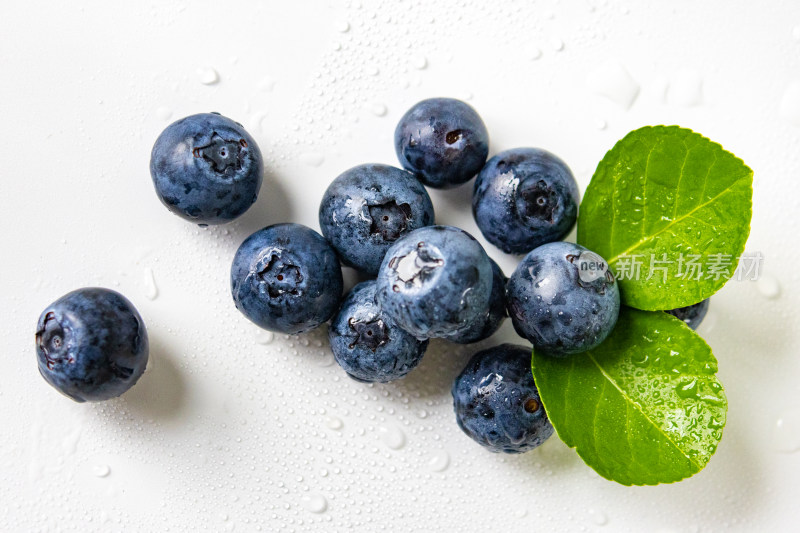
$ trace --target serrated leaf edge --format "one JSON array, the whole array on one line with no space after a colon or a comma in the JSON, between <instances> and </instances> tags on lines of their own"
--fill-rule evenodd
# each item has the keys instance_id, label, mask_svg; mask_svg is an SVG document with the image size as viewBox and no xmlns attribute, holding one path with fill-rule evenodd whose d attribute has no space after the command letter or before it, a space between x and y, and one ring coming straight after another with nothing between
<instances>
[{"instance_id":1,"label":"serrated leaf edge","mask_svg":"<svg viewBox=\"0 0 800 533\"><path fill-rule=\"evenodd\" d=\"M691 213L717 199L723 194L730 191L734 185L741 183L742 179L749 179L746 188L750 193L748 200L751 215L747 225L742 247L734 255L741 255L744 250L752 228L753 182L754 171L740 158L717 142L689 128L685 128L676 124L670 125L661 124L644 126L632 130L614 144L612 148L606 152L599 162L581 199L582 205L591 190L596 186L594 179L599 168L610 154L623 151L622 145L630 136L643 130L669 129L674 128L685 131L697 136L731 156L744 167L745 173L727 188L708 202L693 209ZM586 246L585 242L581 237L581 223L583 211L580 206L576 223L576 243ZM605 258L609 266L623 255L635 249L650 238L641 240L636 244L628 248L625 252L617 254L610 259ZM663 309L636 306L627 301L623 302L631 307L645 311L658 311ZM708 298L720 290L730 279L730 276L713 292L701 299ZM617 190L617 177L613 179L613 190ZM666 228L662 228L657 234L661 233ZM612 210L612 218L616 216ZM690 213L681 217L681 220ZM648 159L652 152L648 153ZM623 300L626 296L622 294Z\"/></svg>"},{"instance_id":2,"label":"serrated leaf edge","mask_svg":"<svg viewBox=\"0 0 800 533\"><path fill-rule=\"evenodd\" d=\"M752 178L754 172L746 166L750 172L746 173L735 181L728 187L707 201L697 206L687 213L673 220L667 225L660 229L656 232L646 237L641 239L636 243L620 253L607 260L609 264L614 262L621 257L626 255L648 241L655 239L658 235L671 228L675 225L690 217L697 211L714 202L724 195L733 191L736 186L742 183L743 179ZM750 224L748 224L748 238L749 234ZM752 191L752 184L749 189Z\"/></svg>"},{"instance_id":3,"label":"serrated leaf edge","mask_svg":"<svg viewBox=\"0 0 800 533\"><path fill-rule=\"evenodd\" d=\"M593 362L601 372L606 380L612 384L637 410L643 416L662 434L663 434L679 453L688 459L693 465L697 467L696 471L684 477L678 478L673 480L654 483L626 483L605 475L597 471L586 459L577 444L571 444L564 439L561 434L558 427L553 424L554 429L560 440L566 444L570 449L575 449L577 454L584 462L588 466L599 475L607 480L616 482L624 486L653 486L661 484L669 484L679 482L693 476L703 470L708 465L700 465L687 455L664 433L660 429L641 409L638 403L629 398L608 375L602 367L598 364L596 360L587 353ZM552 420L550 416L547 399L542 395L540 389L540 400L549 419ZM701 336L695 335L708 349L714 361L718 363L710 346ZM535 383L536 377L534 369L535 365L535 348L531 353L531 370ZM684 327L691 329L686 323L677 318L665 313L670 319L679 323ZM721 387L720 391L726 398L726 408L727 406L727 400L724 385L717 379ZM720 430L720 443L724 433L725 425ZM649 312L659 312L657 311L646 311Z\"/></svg>"}]
</instances>

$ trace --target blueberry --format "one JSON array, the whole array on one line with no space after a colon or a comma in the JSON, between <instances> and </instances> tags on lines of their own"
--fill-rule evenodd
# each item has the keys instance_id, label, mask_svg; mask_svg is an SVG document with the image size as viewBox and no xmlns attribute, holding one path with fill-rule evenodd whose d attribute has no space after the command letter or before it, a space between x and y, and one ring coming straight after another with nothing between
<instances>
[{"instance_id":1,"label":"blueberry","mask_svg":"<svg viewBox=\"0 0 800 533\"><path fill-rule=\"evenodd\" d=\"M401 378L418 365L424 354L428 344L427 340L420 341L412 335L398 327L380 308L375 300L376 282L372 280L357 284L344 300L338 313L332 321L329 331L330 344L336 361L352 378L364 382L387 382Z\"/></svg>"},{"instance_id":2,"label":"blueberry","mask_svg":"<svg viewBox=\"0 0 800 533\"><path fill-rule=\"evenodd\" d=\"M485 125L475 110L464 102L449 98L433 98L419 102L406 112L397 125L394 136L395 148L399 161L404 168L415 173L424 184L436 188L451 188L464 183L476 175L485 162L488 154L488 135Z\"/></svg>"},{"instance_id":3,"label":"blueberry","mask_svg":"<svg viewBox=\"0 0 800 533\"><path fill-rule=\"evenodd\" d=\"M231 270L232 295L237 308L254 323L265 329L290 334L302 333L317 327L331 318L340 303L343 287L341 268L334 251L323 237L308 227L298 224L287 223L269 226L254 233L243 242L235 254Z\"/></svg>"},{"instance_id":4,"label":"blueberry","mask_svg":"<svg viewBox=\"0 0 800 533\"><path fill-rule=\"evenodd\" d=\"M556 242L538 247L525 256L509 279L506 289L506 297L508 312L517 333L531 342L536 350L555 356L565 356L585 351L597 346L609 335L617 321L620 304L620 298L618 286L604 259L576 243Z\"/></svg>"},{"instance_id":5,"label":"blueberry","mask_svg":"<svg viewBox=\"0 0 800 533\"><path fill-rule=\"evenodd\" d=\"M411 173L391 166L379 164L366 164L351 168L336 178L330 185L324 195L319 209L319 220L322 233L336 250L343 263L373 276L377 273L384 255L393 242L410 231L434 223L433 206L425 188Z\"/></svg>"},{"instance_id":6,"label":"blueberry","mask_svg":"<svg viewBox=\"0 0 800 533\"><path fill-rule=\"evenodd\" d=\"M460 333L474 324L486 311L491 296L492 282L492 268L490 260L479 243L468 233L460 229L448 226L429 226L415 230L396 241L388 251L381 265L377 281L376 299L385 312L402 328L419 338L441 337Z\"/></svg>"},{"instance_id":7,"label":"blueberry","mask_svg":"<svg viewBox=\"0 0 800 533\"><path fill-rule=\"evenodd\" d=\"M454 334L445 337L446 339L459 344L475 343L488 338L498 330L507 315L505 297L505 288L507 279L498 264L490 258L493 273L491 294L487 310L470 327Z\"/></svg>"},{"instance_id":8,"label":"blueberry","mask_svg":"<svg viewBox=\"0 0 800 533\"><path fill-rule=\"evenodd\" d=\"M476 353L453 383L452 392L457 422L460 428L471 438L492 452L519 453L527 452L541 445L554 431L542 405L530 368L531 349L511 344L503 344Z\"/></svg>"},{"instance_id":9,"label":"blueberry","mask_svg":"<svg viewBox=\"0 0 800 533\"><path fill-rule=\"evenodd\" d=\"M78 402L107 400L119 396L132 387L144 372L148 360L149 350L148 337L143 320L130 301L117 292L102 288L82 288L66 294L47 307L39 317L36 334L36 348L39 371L46 381L60 392Z\"/></svg>"},{"instance_id":10,"label":"blueberry","mask_svg":"<svg viewBox=\"0 0 800 533\"><path fill-rule=\"evenodd\" d=\"M186 117L171 124L160 134L152 149L150 165L150 171L158 197L170 211L183 218L201 225L220 224L233 220L244 213L255 201L261 185L263 170L262 155L255 141L241 125L223 116L213 113L204 113Z\"/></svg>"},{"instance_id":11,"label":"blueberry","mask_svg":"<svg viewBox=\"0 0 800 533\"><path fill-rule=\"evenodd\" d=\"M710 298L709 300L708 298L695 304L687 306L666 311L668 313L684 321L691 329L695 330L703 320L708 310Z\"/></svg>"},{"instance_id":12,"label":"blueberry","mask_svg":"<svg viewBox=\"0 0 800 533\"><path fill-rule=\"evenodd\" d=\"M579 196L577 182L567 165L558 157L544 150L533 148L518 148L499 153L488 161L476 178L472 207L476 223L487 240L507 253L523 254L543 244L563 239L574 226L577 216Z\"/></svg>"}]
</instances>

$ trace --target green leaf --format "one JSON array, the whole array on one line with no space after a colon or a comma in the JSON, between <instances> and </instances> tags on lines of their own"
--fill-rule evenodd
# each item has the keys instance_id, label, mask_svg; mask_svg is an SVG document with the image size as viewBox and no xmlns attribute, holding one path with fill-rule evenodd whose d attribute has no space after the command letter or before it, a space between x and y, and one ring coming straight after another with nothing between
<instances>
[{"instance_id":1,"label":"green leaf","mask_svg":"<svg viewBox=\"0 0 800 533\"><path fill-rule=\"evenodd\" d=\"M726 420L727 403L722 386L715 376L717 363L708 345L682 321L664 312L647 312L623 307L614 331L601 345L591 351L566 358L555 358L533 353L532 364L533 374L545 409L560 438L570 447L574 447L585 462L602 476L625 485L651 485L678 481L697 473L705 466L716 449Z\"/></svg>"},{"instance_id":2,"label":"green leaf","mask_svg":"<svg viewBox=\"0 0 800 533\"><path fill-rule=\"evenodd\" d=\"M623 304L650 311L671 309L696 303L712 295L732 276L749 234L752 211L752 170L721 146L690 130L674 126L643 127L628 134L608 152L598 166L584 196L579 212L577 242L606 259L619 280Z\"/></svg>"}]
</instances>

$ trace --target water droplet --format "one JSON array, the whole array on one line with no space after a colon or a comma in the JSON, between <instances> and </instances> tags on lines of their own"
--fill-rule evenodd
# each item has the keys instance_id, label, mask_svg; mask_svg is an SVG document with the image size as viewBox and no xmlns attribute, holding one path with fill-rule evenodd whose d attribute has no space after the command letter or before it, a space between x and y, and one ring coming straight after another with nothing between
<instances>
[{"instance_id":1,"label":"water droplet","mask_svg":"<svg viewBox=\"0 0 800 533\"><path fill-rule=\"evenodd\" d=\"M428 64L427 58L424 56L416 56L411 58L411 62L412 66L418 70L422 70L426 68Z\"/></svg>"},{"instance_id":2,"label":"water droplet","mask_svg":"<svg viewBox=\"0 0 800 533\"><path fill-rule=\"evenodd\" d=\"M600 118L596 118L594 122L595 127L599 130L601 130L601 131L606 129L608 124L606 120Z\"/></svg>"},{"instance_id":3,"label":"water droplet","mask_svg":"<svg viewBox=\"0 0 800 533\"><path fill-rule=\"evenodd\" d=\"M325 422L327 427L333 430L337 431L342 429L344 424L340 418L333 416L328 416Z\"/></svg>"},{"instance_id":4,"label":"water droplet","mask_svg":"<svg viewBox=\"0 0 800 533\"><path fill-rule=\"evenodd\" d=\"M447 469L450 464L450 456L446 450L440 450L431 455L427 462L427 465L430 470L437 472L441 472Z\"/></svg>"},{"instance_id":5,"label":"water droplet","mask_svg":"<svg viewBox=\"0 0 800 533\"><path fill-rule=\"evenodd\" d=\"M318 367L327 367L331 366L335 364L335 360L330 350L319 350L316 354L315 361Z\"/></svg>"},{"instance_id":6,"label":"water droplet","mask_svg":"<svg viewBox=\"0 0 800 533\"><path fill-rule=\"evenodd\" d=\"M394 425L389 425L383 426L379 429L381 439L388 448L395 450L401 449L406 444L406 437L404 432L398 427Z\"/></svg>"},{"instance_id":7,"label":"water droplet","mask_svg":"<svg viewBox=\"0 0 800 533\"><path fill-rule=\"evenodd\" d=\"M800 127L800 81L797 80L790 83L786 88L782 97L779 110L781 117L782 117L795 126Z\"/></svg>"},{"instance_id":8,"label":"water droplet","mask_svg":"<svg viewBox=\"0 0 800 533\"><path fill-rule=\"evenodd\" d=\"M341 33L347 33L350 29L351 27L349 22L347 21L340 21L337 25L337 30Z\"/></svg>"},{"instance_id":9,"label":"water droplet","mask_svg":"<svg viewBox=\"0 0 800 533\"><path fill-rule=\"evenodd\" d=\"M539 60L542 56L542 51L539 47L533 46L526 51L527 56L533 61Z\"/></svg>"},{"instance_id":10,"label":"water droplet","mask_svg":"<svg viewBox=\"0 0 800 533\"><path fill-rule=\"evenodd\" d=\"M328 506L328 503L325 497L319 494L310 494L302 496L301 503L307 511L318 514L325 512Z\"/></svg>"},{"instance_id":11,"label":"water droplet","mask_svg":"<svg viewBox=\"0 0 800 533\"><path fill-rule=\"evenodd\" d=\"M260 328L255 328L254 335L256 343L263 345L269 344L274 341L275 336L273 332L271 331L264 330Z\"/></svg>"},{"instance_id":12,"label":"water droplet","mask_svg":"<svg viewBox=\"0 0 800 533\"><path fill-rule=\"evenodd\" d=\"M215 84L220 80L219 75L217 71L213 68L207 67L198 68L196 72L201 83L205 85L211 85Z\"/></svg>"},{"instance_id":13,"label":"water droplet","mask_svg":"<svg viewBox=\"0 0 800 533\"><path fill-rule=\"evenodd\" d=\"M263 132L263 122L266 117L266 112L258 112L253 115L250 120L249 125L249 130L252 132Z\"/></svg>"},{"instance_id":14,"label":"water droplet","mask_svg":"<svg viewBox=\"0 0 800 533\"><path fill-rule=\"evenodd\" d=\"M790 453L800 451L800 405L784 411L780 414L773 429L773 447L777 452Z\"/></svg>"},{"instance_id":15,"label":"water droplet","mask_svg":"<svg viewBox=\"0 0 800 533\"><path fill-rule=\"evenodd\" d=\"M382 117L386 115L388 110L386 105L380 102L373 102L370 106L370 110L375 116Z\"/></svg>"},{"instance_id":16,"label":"water droplet","mask_svg":"<svg viewBox=\"0 0 800 533\"><path fill-rule=\"evenodd\" d=\"M92 467L92 472L94 476L101 478L107 477L110 473L110 467L107 465L96 465Z\"/></svg>"},{"instance_id":17,"label":"water droplet","mask_svg":"<svg viewBox=\"0 0 800 533\"><path fill-rule=\"evenodd\" d=\"M155 281L154 274L152 269L148 267L144 271L144 278L145 296L150 300L154 300L158 297L159 293L158 288Z\"/></svg>"},{"instance_id":18,"label":"water droplet","mask_svg":"<svg viewBox=\"0 0 800 533\"><path fill-rule=\"evenodd\" d=\"M266 92L271 92L274 88L276 81L275 79L269 76L265 76L258 82L258 86L259 90Z\"/></svg>"},{"instance_id":19,"label":"water droplet","mask_svg":"<svg viewBox=\"0 0 800 533\"><path fill-rule=\"evenodd\" d=\"M69 433L63 438L62 442L62 446L65 454L72 455L76 453L77 449L77 445L83 431L78 427Z\"/></svg>"},{"instance_id":20,"label":"water droplet","mask_svg":"<svg viewBox=\"0 0 800 533\"><path fill-rule=\"evenodd\" d=\"M550 44L554 51L559 52L565 49L565 44L563 40L559 38L553 38Z\"/></svg>"},{"instance_id":21,"label":"water droplet","mask_svg":"<svg viewBox=\"0 0 800 533\"><path fill-rule=\"evenodd\" d=\"M622 64L614 61L607 61L599 65L590 72L587 78L587 85L593 92L599 95L604 96L625 109L629 109L637 98L640 89L639 85L631 76Z\"/></svg>"},{"instance_id":22,"label":"water droplet","mask_svg":"<svg viewBox=\"0 0 800 533\"><path fill-rule=\"evenodd\" d=\"M314 167L318 167L322 165L325 159L324 155L320 153L316 152L306 152L308 153L301 154L299 158L302 163L308 166Z\"/></svg>"},{"instance_id":23,"label":"water droplet","mask_svg":"<svg viewBox=\"0 0 800 533\"><path fill-rule=\"evenodd\" d=\"M603 511L594 509L589 509L588 513L593 523L599 526L603 526L607 524L609 519L607 515Z\"/></svg>"},{"instance_id":24,"label":"water droplet","mask_svg":"<svg viewBox=\"0 0 800 533\"><path fill-rule=\"evenodd\" d=\"M693 70L684 69L677 73L675 77L668 87L666 94L667 103L687 107L699 105L702 101L702 79L699 73Z\"/></svg>"},{"instance_id":25,"label":"water droplet","mask_svg":"<svg viewBox=\"0 0 800 533\"><path fill-rule=\"evenodd\" d=\"M685 399L692 398L698 398L698 384L697 379L693 379L686 381L682 381L674 388L678 396Z\"/></svg>"},{"instance_id":26,"label":"water droplet","mask_svg":"<svg viewBox=\"0 0 800 533\"><path fill-rule=\"evenodd\" d=\"M155 113L158 119L163 120L161 121L166 121L170 119L172 115L172 111L169 107L162 106L157 109Z\"/></svg>"},{"instance_id":27,"label":"water droplet","mask_svg":"<svg viewBox=\"0 0 800 533\"><path fill-rule=\"evenodd\" d=\"M780 283L775 277L768 274L764 274L759 277L756 283L759 292L767 299L775 299L780 295L781 291Z\"/></svg>"}]
</instances>

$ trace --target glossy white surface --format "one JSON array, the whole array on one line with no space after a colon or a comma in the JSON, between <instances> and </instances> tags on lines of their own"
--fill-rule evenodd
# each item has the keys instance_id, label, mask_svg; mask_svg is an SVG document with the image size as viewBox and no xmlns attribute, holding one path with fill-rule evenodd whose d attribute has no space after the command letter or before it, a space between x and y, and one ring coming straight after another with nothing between
<instances>
[{"instance_id":1,"label":"glossy white surface","mask_svg":"<svg viewBox=\"0 0 800 533\"><path fill-rule=\"evenodd\" d=\"M5 2L0 8L0 88L3 220L0 322L3 333L3 368L0 374L0 527L3 531L610 531L794 531L800 484L798 217L800 180L800 4L793 0L769 2L568 2L388 1L344 0L333 2ZM258 330L236 311L229 296L228 271L234 250L247 235L266 224L289 220L317 227L317 205L329 180L352 165L373 161L396 164L392 143L394 124L408 106L429 95L465 98L482 114L491 134L491 153L521 145L543 146L569 162L584 189L598 160L625 132L646 124L679 124L701 132L740 156L755 170L754 218L747 250L765 254L761 282L730 282L715 298L700 332L714 348L729 401L729 419L719 451L703 473L675 485L629 489L601 479L556 438L523 457L487 454L460 432L454 421L448 387L475 347L459 348L436 341L419 368L398 384L365 386L347 379L332 360L324 331L289 339ZM36 371L33 337L38 312L63 293L86 284L112 287L126 294L144 315L152 340L152 363L138 385L121 399L95 405L78 405L52 391ZM166 212L153 193L148 167L151 144L170 120L211 109L241 121L259 142L270 169L257 204L240 220L226 227L199 229ZM438 221L474 231L467 188L433 193ZM488 248L508 274L517 259ZM487 345L515 336L509 323Z\"/></svg>"}]
</instances>

